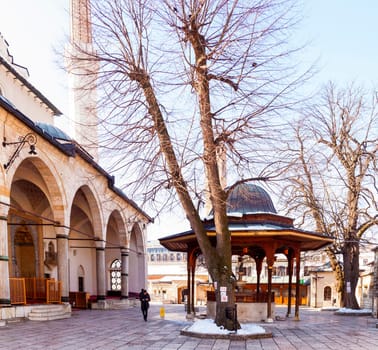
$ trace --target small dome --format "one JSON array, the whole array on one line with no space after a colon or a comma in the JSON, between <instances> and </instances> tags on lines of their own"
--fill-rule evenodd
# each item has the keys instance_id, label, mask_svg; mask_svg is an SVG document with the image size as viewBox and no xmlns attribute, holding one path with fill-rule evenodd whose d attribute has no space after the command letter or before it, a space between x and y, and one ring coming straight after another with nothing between
<instances>
[{"instance_id":1,"label":"small dome","mask_svg":"<svg viewBox=\"0 0 378 350\"><path fill-rule=\"evenodd\" d=\"M53 138L59 140L72 141L72 140L67 134L57 127L53 125L45 123L39 122L35 124L42 129L44 133L45 133L49 135Z\"/></svg>"},{"instance_id":2,"label":"small dome","mask_svg":"<svg viewBox=\"0 0 378 350\"><path fill-rule=\"evenodd\" d=\"M235 213L244 214L261 212L268 213L277 213L272 201L268 193L262 188L256 185L249 183L242 183L233 188L229 194L227 202L227 210L228 214Z\"/></svg>"}]
</instances>

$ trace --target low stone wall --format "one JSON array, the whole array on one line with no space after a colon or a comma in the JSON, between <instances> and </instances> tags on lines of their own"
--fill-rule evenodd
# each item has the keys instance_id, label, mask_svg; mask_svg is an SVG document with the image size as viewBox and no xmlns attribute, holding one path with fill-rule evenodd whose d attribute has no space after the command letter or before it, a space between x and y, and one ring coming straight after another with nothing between
<instances>
[{"instance_id":1,"label":"low stone wall","mask_svg":"<svg viewBox=\"0 0 378 350\"><path fill-rule=\"evenodd\" d=\"M71 305L67 303L62 304L46 304L24 305L10 306L0 307L0 326L4 326L7 322L17 320L27 319L33 310L37 310L42 307L47 310L47 317L48 315L48 308L51 308L56 313L56 308L60 308L62 313L71 314Z\"/></svg>"},{"instance_id":2,"label":"low stone wall","mask_svg":"<svg viewBox=\"0 0 378 350\"><path fill-rule=\"evenodd\" d=\"M1 307L0 310L0 320L4 321L16 319L23 319L27 317L31 311L33 307L32 305L25 306L21 305L23 306L9 306Z\"/></svg>"},{"instance_id":3,"label":"low stone wall","mask_svg":"<svg viewBox=\"0 0 378 350\"><path fill-rule=\"evenodd\" d=\"M264 322L268 320L267 315L267 303L241 303L236 303L237 307L237 317L238 321L242 323L253 322ZM207 316L210 318L215 318L216 308L216 302L212 301L207 301ZM272 309L272 313L271 318L275 320L275 303L271 304Z\"/></svg>"}]
</instances>

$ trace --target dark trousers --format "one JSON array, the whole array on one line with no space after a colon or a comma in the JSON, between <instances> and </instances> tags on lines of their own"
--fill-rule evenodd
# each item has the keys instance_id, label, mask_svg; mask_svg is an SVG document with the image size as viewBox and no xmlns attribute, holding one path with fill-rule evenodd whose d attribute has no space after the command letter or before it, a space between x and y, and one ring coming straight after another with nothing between
<instances>
[{"instance_id":1,"label":"dark trousers","mask_svg":"<svg viewBox=\"0 0 378 350\"><path fill-rule=\"evenodd\" d=\"M148 312L148 308L144 308L144 307L140 310L142 310L142 313L145 321L147 321Z\"/></svg>"}]
</instances>

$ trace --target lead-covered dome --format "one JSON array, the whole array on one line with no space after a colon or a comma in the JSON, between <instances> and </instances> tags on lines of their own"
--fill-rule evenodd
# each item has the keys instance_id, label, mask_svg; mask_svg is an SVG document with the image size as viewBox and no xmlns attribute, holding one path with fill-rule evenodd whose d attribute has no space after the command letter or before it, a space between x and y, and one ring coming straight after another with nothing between
<instances>
[{"instance_id":1,"label":"lead-covered dome","mask_svg":"<svg viewBox=\"0 0 378 350\"><path fill-rule=\"evenodd\" d=\"M228 197L227 204L227 213L233 215L231 214L235 214L262 213L277 213L272 201L268 193L261 187L254 184L248 183L241 183L231 190Z\"/></svg>"},{"instance_id":2,"label":"lead-covered dome","mask_svg":"<svg viewBox=\"0 0 378 350\"><path fill-rule=\"evenodd\" d=\"M36 125L43 130L44 133L46 133L52 137L53 139L65 141L72 141L72 139L63 131L59 128L53 125L47 123L37 122Z\"/></svg>"}]
</instances>

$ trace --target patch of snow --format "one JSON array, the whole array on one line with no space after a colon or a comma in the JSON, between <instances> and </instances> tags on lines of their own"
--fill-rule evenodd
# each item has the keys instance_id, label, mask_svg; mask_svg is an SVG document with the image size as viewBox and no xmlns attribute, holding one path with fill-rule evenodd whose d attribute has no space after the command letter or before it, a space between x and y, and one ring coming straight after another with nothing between
<instances>
[{"instance_id":1,"label":"patch of snow","mask_svg":"<svg viewBox=\"0 0 378 350\"><path fill-rule=\"evenodd\" d=\"M213 319L204 319L202 320L198 320L191 325L187 330L187 331L195 333L214 334L230 334L232 331L217 326ZM246 335L266 333L265 329L257 325L249 323L240 323L241 329L237 329L237 334Z\"/></svg>"},{"instance_id":2,"label":"patch of snow","mask_svg":"<svg viewBox=\"0 0 378 350\"><path fill-rule=\"evenodd\" d=\"M369 313L373 312L369 309L357 309L343 308L339 308L337 312L340 313L349 313L353 314L362 313Z\"/></svg>"}]
</instances>

